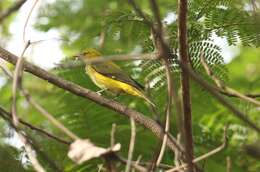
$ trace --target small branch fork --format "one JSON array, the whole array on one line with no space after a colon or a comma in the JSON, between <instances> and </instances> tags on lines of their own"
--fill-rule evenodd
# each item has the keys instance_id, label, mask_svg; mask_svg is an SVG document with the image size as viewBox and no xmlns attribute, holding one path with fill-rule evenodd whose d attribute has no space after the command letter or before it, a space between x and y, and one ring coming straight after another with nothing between
<instances>
[{"instance_id":1,"label":"small branch fork","mask_svg":"<svg viewBox=\"0 0 260 172\"><path fill-rule=\"evenodd\" d=\"M260 106L260 101L257 100L247 96L227 86L216 76L214 74L210 68L205 60L203 53L202 51L201 56L201 62L206 72L211 78L215 83L218 88L220 89L219 91L229 95L233 95L242 99L256 105L256 106Z\"/></svg>"},{"instance_id":2,"label":"small branch fork","mask_svg":"<svg viewBox=\"0 0 260 172\"><path fill-rule=\"evenodd\" d=\"M29 159L34 169L38 172L45 172L44 168L42 166L34 155L33 153L33 149L31 144L28 140L26 136L23 132L19 127L19 121L17 115L16 104L17 96L17 91L18 87L20 87L22 77L23 59L24 54L27 48L29 47L30 43L31 42L27 41L21 55L17 62L14 73L13 79L12 96L13 94L12 108L12 125L14 129L15 129L20 140L22 142Z\"/></svg>"},{"instance_id":3,"label":"small branch fork","mask_svg":"<svg viewBox=\"0 0 260 172\"><path fill-rule=\"evenodd\" d=\"M19 122L24 126L43 135L60 143L68 145L72 142L67 141L52 134L31 124L21 119L19 119ZM11 120L11 114L5 110L1 107L0 108L0 113L2 117L7 119L10 120Z\"/></svg>"},{"instance_id":4,"label":"small branch fork","mask_svg":"<svg viewBox=\"0 0 260 172\"><path fill-rule=\"evenodd\" d=\"M169 61L172 57L171 51L170 50L167 44L163 38L163 31L162 24L160 18L160 14L158 6L155 0L150 0L151 7L156 21L156 24L154 24L147 19L145 15L137 5L134 0L129 0L129 2L133 7L137 14L142 17L145 23L151 28L154 40L155 45L158 51L158 57L162 59L164 63L165 67L165 71L167 80L168 98L168 102L166 116L166 125L165 123L166 128L165 129L169 130L169 126L167 126L167 122L168 123L170 118L169 116L171 113L172 99L176 109L177 115L181 116L181 112L182 112L180 103L178 100L177 88L174 83L174 75L171 75ZM161 160L162 156L164 152L164 143L166 139L167 141L167 136L165 136L163 142L157 163L157 166ZM183 155L183 152L180 154ZM184 132L179 131L182 133Z\"/></svg>"},{"instance_id":5,"label":"small branch fork","mask_svg":"<svg viewBox=\"0 0 260 172\"><path fill-rule=\"evenodd\" d=\"M219 93L219 89L214 86L213 86L207 82L196 73L191 68L186 66L181 63L179 63L182 69L188 72L190 77L191 78L196 82L203 88L205 89L212 95L224 106L228 109L238 118L244 122L250 127L259 133L260 131L260 127L258 126L252 121L247 117L247 115L240 111L232 104L227 100Z\"/></svg>"},{"instance_id":6,"label":"small branch fork","mask_svg":"<svg viewBox=\"0 0 260 172\"><path fill-rule=\"evenodd\" d=\"M226 148L227 146L228 140L227 135L227 131L228 127L227 125L224 129L223 142L220 146L213 150L203 155L192 160L192 164L193 162L194 164L198 162L208 158L213 155L214 155L219 152ZM167 172L173 172L178 171L182 169L184 169L188 167L188 164L183 164L180 166L178 166L166 171Z\"/></svg>"}]
</instances>

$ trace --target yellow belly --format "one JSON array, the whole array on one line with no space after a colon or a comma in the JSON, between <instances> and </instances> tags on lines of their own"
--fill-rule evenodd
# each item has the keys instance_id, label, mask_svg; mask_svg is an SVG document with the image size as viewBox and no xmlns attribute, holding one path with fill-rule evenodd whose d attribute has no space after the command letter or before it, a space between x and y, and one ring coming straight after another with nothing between
<instances>
[{"instance_id":1,"label":"yellow belly","mask_svg":"<svg viewBox=\"0 0 260 172\"><path fill-rule=\"evenodd\" d=\"M131 95L135 96L144 97L142 92L137 89L134 87L130 85L105 76L97 72L89 65L86 67L86 71L89 75L92 80L96 85L102 89L107 89L114 93L118 94L119 93L124 92Z\"/></svg>"}]
</instances>

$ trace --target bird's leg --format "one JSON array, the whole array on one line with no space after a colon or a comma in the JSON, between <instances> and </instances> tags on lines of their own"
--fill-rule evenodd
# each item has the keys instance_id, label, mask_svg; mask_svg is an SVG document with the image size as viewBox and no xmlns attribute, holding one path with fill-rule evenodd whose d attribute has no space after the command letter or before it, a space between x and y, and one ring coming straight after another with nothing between
<instances>
[{"instance_id":1,"label":"bird's leg","mask_svg":"<svg viewBox=\"0 0 260 172\"><path fill-rule=\"evenodd\" d=\"M114 94L114 96L113 100L115 100L119 97L121 93L119 92L118 92Z\"/></svg>"},{"instance_id":2,"label":"bird's leg","mask_svg":"<svg viewBox=\"0 0 260 172\"><path fill-rule=\"evenodd\" d=\"M102 95L103 92L107 90L108 89L102 89L96 92L97 94Z\"/></svg>"}]
</instances>

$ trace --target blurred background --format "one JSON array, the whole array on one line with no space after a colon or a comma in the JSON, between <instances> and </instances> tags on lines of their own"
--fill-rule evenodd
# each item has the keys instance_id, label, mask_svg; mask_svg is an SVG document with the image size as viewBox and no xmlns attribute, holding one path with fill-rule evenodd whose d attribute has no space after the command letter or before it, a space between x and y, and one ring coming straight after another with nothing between
<instances>
[{"instance_id":1,"label":"blurred background","mask_svg":"<svg viewBox=\"0 0 260 172\"><path fill-rule=\"evenodd\" d=\"M65 0L47 0L38 2L25 29L25 38L32 42L25 55L27 60L64 78L94 91L100 91L86 75L82 66L61 68L59 64L69 64L74 63L72 56L81 52L87 48L96 48L105 55L149 53L155 51L149 29L126 1L116 0L79 0L75 1ZM194 69L211 82L209 77L205 74L199 60L201 51L203 51L207 62L212 68L214 73L229 86L245 93L260 94L260 16L259 12L260 2L256 0L189 0L189 6L188 29L189 53ZM260 171L259 158L252 156L246 152L245 146L257 142L259 135L236 118L217 101L198 85L191 82L194 149L196 157L203 154L222 144L222 135L225 124L229 123L230 127L228 131L229 144L227 149L200 163L205 171L218 172L227 171L227 158L231 159L232 171L239 172L247 171L252 172ZM80 98L39 79L32 75L24 72L23 83L24 87L28 89L33 97L67 127L83 138L88 138L96 144L101 146L108 147L110 143L110 131L113 123L117 124L116 141L123 145L120 155L127 157L130 134L129 120L112 111L85 99ZM159 61L138 61L117 62L123 68L134 78L144 85L150 84L151 94L159 108L160 113L163 114L166 104L166 91L164 69ZM4 120L0 119L0 167L6 171L32 171L31 165L27 158L16 134ZM0 22L0 46L19 56L24 47L23 38L24 23L35 0L27 0L20 9ZM98 159L93 160L77 166L67 158L68 147L42 136L35 132L25 128L25 129L47 155L64 171L98 171L99 165L105 163ZM174 53L178 51L177 20L177 1L162 0L158 1L165 30L165 36ZM18 113L21 118L60 137L67 138L53 126L32 107L28 104L23 96L18 97ZM154 151L160 144L150 131L138 125L134 159L141 155L144 162L152 159ZM12 83L0 69L0 106L8 111L11 109ZM260 109L249 103L234 97L225 97L230 101L256 123L260 126ZM123 95L114 99L128 105L150 117L152 116L146 104L142 100ZM154 19L147 0L138 0L137 2L150 20ZM0 16L17 1L13 0L0 0ZM162 163L173 164L174 156L168 149ZM179 83L179 68L172 60L172 74L177 76L175 83ZM177 131L175 113L171 123L171 131L176 137ZM7 64L0 59L0 63L6 64L11 71L15 68L11 65ZM46 165L48 170L53 171L44 160L39 157L41 162ZM104 94L109 98L114 98L110 94Z\"/></svg>"}]
</instances>

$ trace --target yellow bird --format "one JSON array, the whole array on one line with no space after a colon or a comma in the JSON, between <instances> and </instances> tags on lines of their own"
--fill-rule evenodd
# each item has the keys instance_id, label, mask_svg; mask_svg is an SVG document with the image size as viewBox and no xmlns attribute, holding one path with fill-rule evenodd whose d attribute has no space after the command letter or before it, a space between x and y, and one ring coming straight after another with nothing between
<instances>
[{"instance_id":1,"label":"yellow bird","mask_svg":"<svg viewBox=\"0 0 260 172\"><path fill-rule=\"evenodd\" d=\"M107 61L105 62L101 62L93 64L87 64L85 68L86 72L94 83L103 90L107 90L118 95L121 93L127 93L127 94L143 98L145 100L150 104L155 107L155 104L145 95L144 91L144 87L132 78L117 65L113 62L111 61ZM88 59L96 58L103 55L96 50L94 49L87 49L86 51L79 56L80 57L85 61L87 62Z\"/></svg>"}]
</instances>

